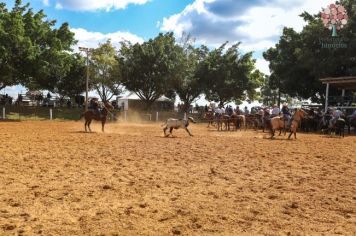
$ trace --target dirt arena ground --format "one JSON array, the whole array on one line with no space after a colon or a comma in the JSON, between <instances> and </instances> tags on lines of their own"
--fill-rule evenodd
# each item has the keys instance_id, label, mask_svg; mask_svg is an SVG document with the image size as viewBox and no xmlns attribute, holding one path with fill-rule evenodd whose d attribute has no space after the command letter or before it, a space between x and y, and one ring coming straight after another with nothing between
<instances>
[{"instance_id":1,"label":"dirt arena ground","mask_svg":"<svg viewBox=\"0 0 356 236\"><path fill-rule=\"evenodd\" d=\"M190 128L195 137L189 137L184 130L174 131L175 138L164 138L160 124L107 124L107 133L101 133L99 124L92 125L96 133L83 133L83 122L0 122L0 159L0 235L210 235L356 235L356 136L346 137L342 139L325 137L314 134L299 134L297 141L289 141L282 137L272 140L264 139L262 132L247 131L239 132L218 132L203 125L193 124Z\"/></svg>"}]
</instances>

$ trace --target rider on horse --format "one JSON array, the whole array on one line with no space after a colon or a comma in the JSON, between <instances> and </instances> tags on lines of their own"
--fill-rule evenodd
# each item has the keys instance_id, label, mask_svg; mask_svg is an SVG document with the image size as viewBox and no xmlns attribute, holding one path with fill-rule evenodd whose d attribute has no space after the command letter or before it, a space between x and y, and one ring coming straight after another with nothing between
<instances>
[{"instance_id":1,"label":"rider on horse","mask_svg":"<svg viewBox=\"0 0 356 236\"><path fill-rule=\"evenodd\" d=\"M337 109L334 108L332 112L332 117L329 122L329 128L335 127L334 126L336 122L343 114L343 112L341 110Z\"/></svg>"},{"instance_id":2,"label":"rider on horse","mask_svg":"<svg viewBox=\"0 0 356 236\"><path fill-rule=\"evenodd\" d=\"M283 119L288 121L288 126L290 126L291 116L291 114L289 110L288 105L287 103L284 103L282 107L282 109Z\"/></svg>"},{"instance_id":3,"label":"rider on horse","mask_svg":"<svg viewBox=\"0 0 356 236\"><path fill-rule=\"evenodd\" d=\"M272 110L271 114L271 118L278 116L279 116L280 111L278 106L276 105L278 104L274 104Z\"/></svg>"},{"instance_id":4,"label":"rider on horse","mask_svg":"<svg viewBox=\"0 0 356 236\"><path fill-rule=\"evenodd\" d=\"M96 98L94 98L90 100L90 107L93 109L94 113L94 114L99 116L100 115L99 104Z\"/></svg>"}]
</instances>

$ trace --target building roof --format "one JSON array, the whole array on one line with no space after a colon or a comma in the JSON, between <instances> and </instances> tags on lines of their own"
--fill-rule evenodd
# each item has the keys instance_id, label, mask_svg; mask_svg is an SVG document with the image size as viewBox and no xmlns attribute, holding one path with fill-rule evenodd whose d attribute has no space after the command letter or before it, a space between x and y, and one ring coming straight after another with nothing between
<instances>
[{"instance_id":1,"label":"building roof","mask_svg":"<svg viewBox=\"0 0 356 236\"><path fill-rule=\"evenodd\" d=\"M328 82L331 86L343 89L354 90L356 90L356 76L347 76L343 77L333 77L323 78L319 80L324 84L328 84Z\"/></svg>"}]
</instances>

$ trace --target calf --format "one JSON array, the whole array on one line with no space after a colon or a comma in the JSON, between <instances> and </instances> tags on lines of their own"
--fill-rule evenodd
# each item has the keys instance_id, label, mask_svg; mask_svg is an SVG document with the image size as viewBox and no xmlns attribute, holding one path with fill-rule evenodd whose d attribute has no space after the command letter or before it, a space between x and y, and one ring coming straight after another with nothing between
<instances>
[{"instance_id":1,"label":"calf","mask_svg":"<svg viewBox=\"0 0 356 236\"><path fill-rule=\"evenodd\" d=\"M188 119L175 119L171 118L167 119L166 123L164 124L163 125L164 128L163 129L165 137L168 137L169 135L170 134L166 134L166 130L169 129L170 129L170 133L172 136L172 130L175 129L183 128L187 131L190 136L193 136L190 132L187 127L189 126L189 121L196 123L192 117L188 117Z\"/></svg>"}]
</instances>

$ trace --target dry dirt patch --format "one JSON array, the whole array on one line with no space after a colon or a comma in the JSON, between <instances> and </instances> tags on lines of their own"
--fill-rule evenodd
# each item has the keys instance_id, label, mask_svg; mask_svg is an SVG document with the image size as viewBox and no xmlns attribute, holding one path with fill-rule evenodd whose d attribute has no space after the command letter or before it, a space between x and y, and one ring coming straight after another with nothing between
<instances>
[{"instance_id":1,"label":"dry dirt patch","mask_svg":"<svg viewBox=\"0 0 356 236\"><path fill-rule=\"evenodd\" d=\"M264 133L254 131L218 132L203 125L193 125L189 128L195 136L190 138L184 130L174 130L174 138L164 138L160 124L107 124L105 133L101 133L99 124L92 125L96 133L83 133L84 124L80 122L0 122L1 135L0 142L0 235L30 235L34 234L53 235L215 235L258 234L274 235L283 234L337 234L356 235L356 137L328 138L313 134L299 134L297 141L287 141L283 136L274 140L264 139Z\"/></svg>"}]
</instances>

